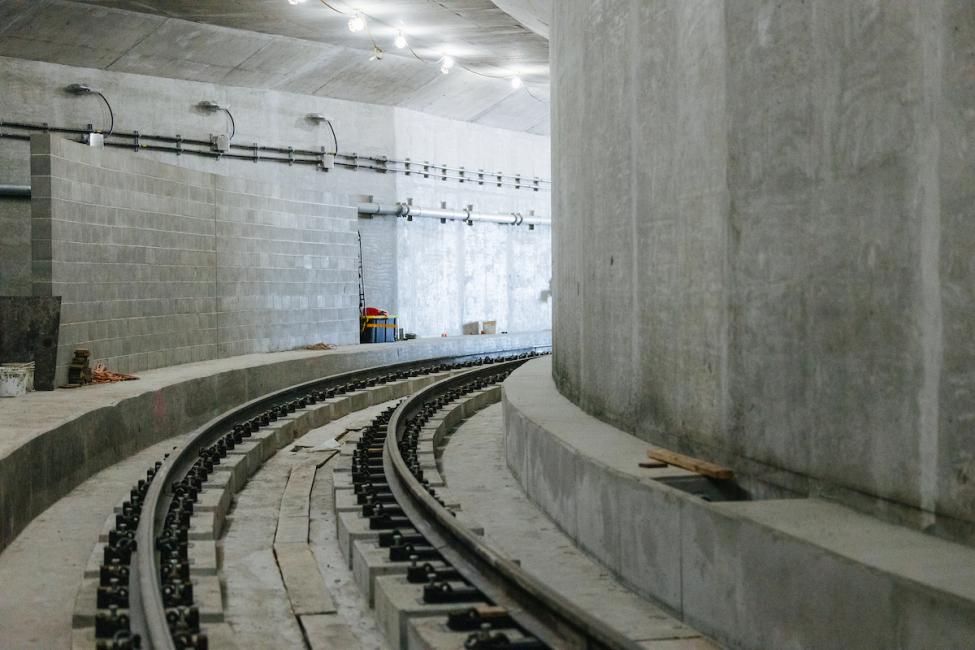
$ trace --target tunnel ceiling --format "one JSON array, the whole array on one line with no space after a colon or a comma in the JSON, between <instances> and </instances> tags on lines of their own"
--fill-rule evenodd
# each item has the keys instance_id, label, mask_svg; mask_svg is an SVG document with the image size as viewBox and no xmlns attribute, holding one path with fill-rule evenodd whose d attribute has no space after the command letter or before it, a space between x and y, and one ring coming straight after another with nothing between
<instances>
[{"instance_id":1,"label":"tunnel ceiling","mask_svg":"<svg viewBox=\"0 0 975 650\"><path fill-rule=\"evenodd\" d=\"M366 14L368 30L353 34L347 27L349 16L332 11L319 0L309 0L297 5L281 0L0 0L0 55L116 71L275 90L398 106L485 125L546 134L549 128L548 42L537 34L489 0L383 0L349 3L336 0L327 3L344 12L353 6ZM458 64L445 76L435 62L445 53L454 57ZM415 54L394 46L396 31L402 30ZM525 87L515 90L509 80L514 73L524 78ZM383 51L382 60L371 60L374 41Z\"/></svg>"},{"instance_id":2,"label":"tunnel ceiling","mask_svg":"<svg viewBox=\"0 0 975 650\"><path fill-rule=\"evenodd\" d=\"M527 28L546 39L549 39L549 29L552 11L552 3L556 0L493 0L494 4L516 19Z\"/></svg>"}]
</instances>

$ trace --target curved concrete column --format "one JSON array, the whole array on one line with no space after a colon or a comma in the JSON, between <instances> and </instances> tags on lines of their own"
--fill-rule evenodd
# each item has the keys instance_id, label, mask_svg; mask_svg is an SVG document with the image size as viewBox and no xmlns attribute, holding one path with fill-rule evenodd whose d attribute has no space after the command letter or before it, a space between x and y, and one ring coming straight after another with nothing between
<instances>
[{"instance_id":1,"label":"curved concrete column","mask_svg":"<svg viewBox=\"0 0 975 650\"><path fill-rule=\"evenodd\" d=\"M975 82L963 63L975 33L975 6L961 0L870 4L630 0L597 3L571 0L558 3L552 30L554 229L554 376L562 393L587 411L644 439L733 465L802 494L817 492L956 538L975 540L975 441L970 434L975 390L975 267L969 263L975 244L975 145Z\"/></svg>"},{"instance_id":2,"label":"curved concrete column","mask_svg":"<svg viewBox=\"0 0 975 650\"><path fill-rule=\"evenodd\" d=\"M732 500L712 492L704 478L676 468L640 468L650 445L588 415L559 395L551 377L548 357L526 363L504 382L505 456L509 468L530 499L546 512L569 537L637 593L656 600L697 630L729 648L966 648L975 633L975 549L872 518L823 499L765 498L746 489Z\"/></svg>"}]
</instances>

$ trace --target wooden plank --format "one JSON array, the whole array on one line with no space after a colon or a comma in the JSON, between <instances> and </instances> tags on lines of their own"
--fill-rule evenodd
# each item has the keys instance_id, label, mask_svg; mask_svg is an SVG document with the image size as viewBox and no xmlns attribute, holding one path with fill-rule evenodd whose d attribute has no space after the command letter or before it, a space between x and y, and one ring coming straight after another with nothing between
<instances>
[{"instance_id":1,"label":"wooden plank","mask_svg":"<svg viewBox=\"0 0 975 650\"><path fill-rule=\"evenodd\" d=\"M313 554L307 544L286 543L273 545L274 552L293 612L297 615L336 613L336 608L326 587Z\"/></svg>"},{"instance_id":2,"label":"wooden plank","mask_svg":"<svg viewBox=\"0 0 975 650\"><path fill-rule=\"evenodd\" d=\"M674 452L660 449L654 449L647 452L649 458L712 478L720 480L729 480L734 478L734 474L731 469L700 459Z\"/></svg>"},{"instance_id":3,"label":"wooden plank","mask_svg":"<svg viewBox=\"0 0 975 650\"><path fill-rule=\"evenodd\" d=\"M310 494L314 481L317 468L315 464L309 463L295 467L290 474L282 498L280 509L286 516L299 516L303 514L308 517Z\"/></svg>"},{"instance_id":4,"label":"wooden plank","mask_svg":"<svg viewBox=\"0 0 975 650\"><path fill-rule=\"evenodd\" d=\"M361 646L358 639L341 617L336 614L299 615L299 620L304 632L307 642L312 650L358 650Z\"/></svg>"}]
</instances>

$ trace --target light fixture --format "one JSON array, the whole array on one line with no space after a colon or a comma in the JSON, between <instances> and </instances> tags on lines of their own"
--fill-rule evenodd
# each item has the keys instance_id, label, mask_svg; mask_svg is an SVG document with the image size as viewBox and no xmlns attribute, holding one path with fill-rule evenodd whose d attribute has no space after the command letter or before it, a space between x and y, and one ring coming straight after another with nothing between
<instances>
[{"instance_id":1,"label":"light fixture","mask_svg":"<svg viewBox=\"0 0 975 650\"><path fill-rule=\"evenodd\" d=\"M348 27L349 31L354 33L359 32L364 30L366 25L365 18L361 14L357 12L353 17L349 19L348 23Z\"/></svg>"},{"instance_id":2,"label":"light fixture","mask_svg":"<svg viewBox=\"0 0 975 650\"><path fill-rule=\"evenodd\" d=\"M441 60L441 64L440 69L443 74L448 74L450 70L455 64L455 60L449 55L445 55Z\"/></svg>"},{"instance_id":3,"label":"light fixture","mask_svg":"<svg viewBox=\"0 0 975 650\"><path fill-rule=\"evenodd\" d=\"M405 48L408 44L406 38L401 30L397 32L394 41L394 43L397 48L401 49Z\"/></svg>"},{"instance_id":4,"label":"light fixture","mask_svg":"<svg viewBox=\"0 0 975 650\"><path fill-rule=\"evenodd\" d=\"M288 0L289 4L294 5L296 5L304 3L307 0Z\"/></svg>"},{"instance_id":5,"label":"light fixture","mask_svg":"<svg viewBox=\"0 0 975 650\"><path fill-rule=\"evenodd\" d=\"M99 96L105 104L108 109L110 116L110 126L105 136L113 135L115 118L113 108L108 100L102 92L86 84L78 83L73 83L65 87L65 91L71 94L77 95L94 94Z\"/></svg>"},{"instance_id":6,"label":"light fixture","mask_svg":"<svg viewBox=\"0 0 975 650\"><path fill-rule=\"evenodd\" d=\"M511 84L512 88L517 89L521 88L523 86L523 82L520 76L515 75L511 79Z\"/></svg>"},{"instance_id":7,"label":"light fixture","mask_svg":"<svg viewBox=\"0 0 975 650\"><path fill-rule=\"evenodd\" d=\"M323 123L327 124L332 134L334 145L334 151L329 154L333 159L330 161L324 161L330 163L326 166L329 168L334 165L334 156L338 155L338 143L334 128L331 122L330 118L320 113L311 113L306 114L305 119L318 125Z\"/></svg>"},{"instance_id":8,"label":"light fixture","mask_svg":"<svg viewBox=\"0 0 975 650\"><path fill-rule=\"evenodd\" d=\"M202 110L209 112L215 112L222 111L226 113L229 119L231 126L231 132L228 138L228 142L235 136L236 130L236 125L234 117L227 106L224 106L213 100L205 100L198 102L197 107Z\"/></svg>"},{"instance_id":9,"label":"light fixture","mask_svg":"<svg viewBox=\"0 0 975 650\"><path fill-rule=\"evenodd\" d=\"M374 45L373 50L373 54L370 58L369 61L376 60L382 60L384 55L384 51L376 45Z\"/></svg>"}]
</instances>

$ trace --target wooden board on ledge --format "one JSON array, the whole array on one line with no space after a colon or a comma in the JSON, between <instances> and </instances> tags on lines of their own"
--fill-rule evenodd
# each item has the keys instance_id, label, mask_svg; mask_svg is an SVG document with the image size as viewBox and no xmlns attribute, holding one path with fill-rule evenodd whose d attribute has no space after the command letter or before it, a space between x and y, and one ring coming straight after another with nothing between
<instances>
[{"instance_id":1,"label":"wooden board on ledge","mask_svg":"<svg viewBox=\"0 0 975 650\"><path fill-rule=\"evenodd\" d=\"M731 469L700 459L678 453L660 449L654 449L647 452L649 458L718 480L730 480L734 478L734 474Z\"/></svg>"}]
</instances>

